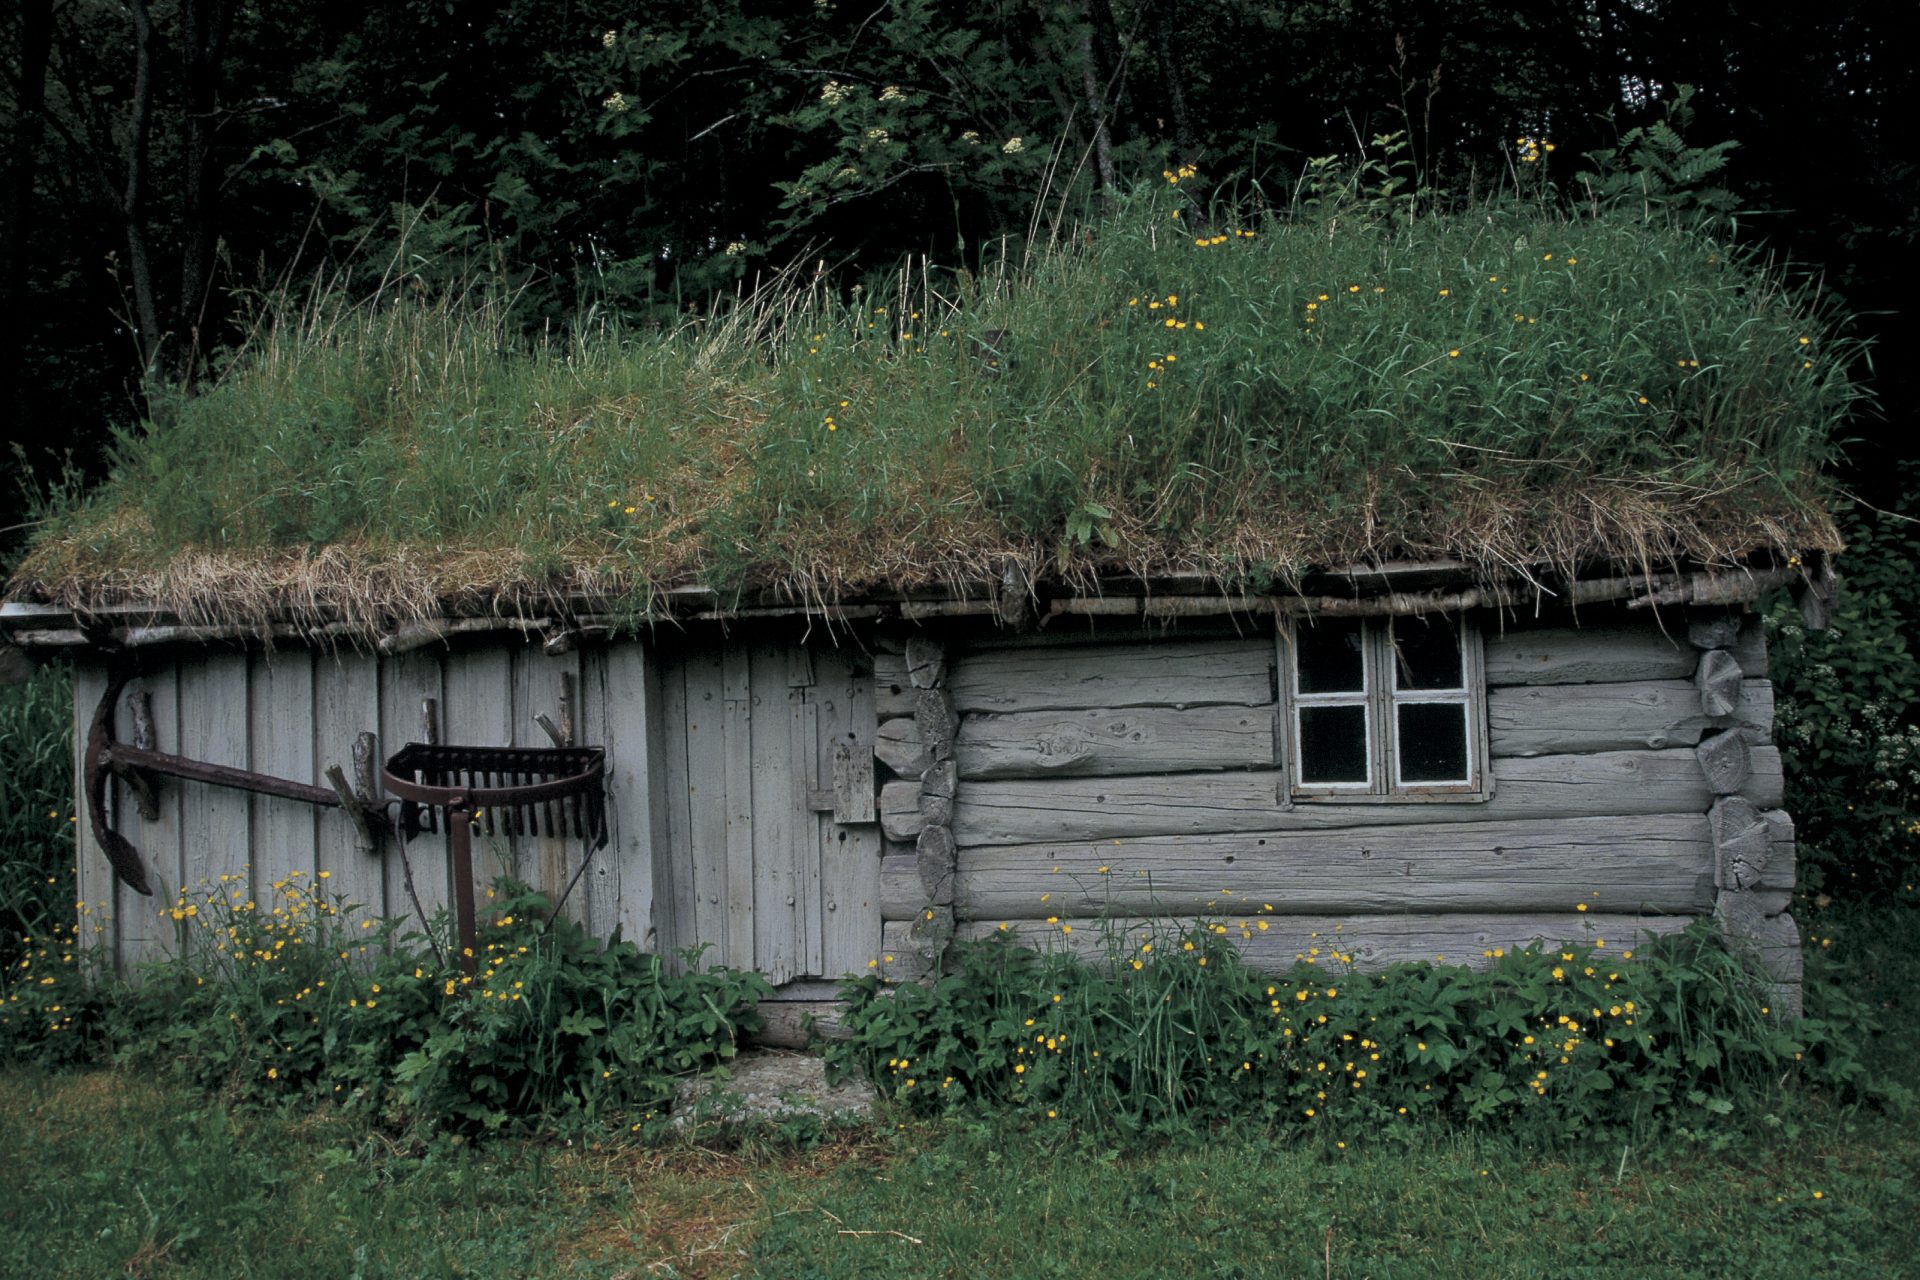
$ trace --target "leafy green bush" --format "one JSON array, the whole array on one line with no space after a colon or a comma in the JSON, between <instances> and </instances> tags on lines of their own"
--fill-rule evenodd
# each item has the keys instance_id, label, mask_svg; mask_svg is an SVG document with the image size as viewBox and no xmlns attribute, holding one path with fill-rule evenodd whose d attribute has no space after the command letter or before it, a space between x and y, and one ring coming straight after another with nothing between
<instances>
[{"instance_id":1,"label":"leafy green bush","mask_svg":"<svg viewBox=\"0 0 1920 1280\"><path fill-rule=\"evenodd\" d=\"M0 963L15 964L21 956L24 935L47 936L56 924L69 919L73 897L74 808L71 673L65 666L43 666L25 684L0 688Z\"/></svg>"},{"instance_id":2,"label":"leafy green bush","mask_svg":"<svg viewBox=\"0 0 1920 1280\"><path fill-rule=\"evenodd\" d=\"M255 901L243 873L177 899L169 908L183 942L177 955L149 965L140 984L87 983L71 948L34 954L0 994L0 1057L74 1060L110 1038L128 1059L181 1072L198 1083L250 1102L324 1098L397 1124L489 1132L526 1120L560 1125L632 1114L642 1123L670 1103L673 1079L733 1057L739 1036L759 1026L754 1006L769 988L759 975L723 969L670 974L659 958L617 938L603 943L563 918L547 924L548 903L538 894L504 879L490 892L475 975L464 976L442 937L399 932L398 922L374 922L298 873L274 884L267 899Z\"/></svg>"},{"instance_id":3,"label":"leafy green bush","mask_svg":"<svg viewBox=\"0 0 1920 1280\"><path fill-rule=\"evenodd\" d=\"M1776 739L1783 750L1787 782L1786 805L1798 824L1799 885L1804 894L1913 900L1920 883L1920 660L1908 638L1920 621L1920 534L1904 516L1869 512L1844 517L1841 592L1828 630L1810 633L1789 601L1778 601L1767 617L1771 642L1770 671L1777 693Z\"/></svg>"},{"instance_id":4,"label":"leafy green bush","mask_svg":"<svg viewBox=\"0 0 1920 1280\"><path fill-rule=\"evenodd\" d=\"M1002 936L960 949L957 971L929 987L886 987L872 976L848 983L850 1039L827 1048L835 1072L863 1074L911 1109L933 1111L974 1100L1097 1126L1149 1132L1246 1119L1287 1129L1391 1128L1430 1116L1506 1126L1549 1139L1665 1119L1702 1122L1733 1111L1784 1070L1804 1071L1823 1083L1858 1087L1857 1004L1828 1008L1844 1025L1816 1018L1788 1028L1765 1007L1763 997L1708 924L1635 950L1590 945L1489 953L1487 971L1428 963L1400 964L1374 974L1355 972L1334 944L1280 976L1264 976L1243 965L1223 926L1109 936L1103 962L1025 950Z\"/></svg>"}]
</instances>

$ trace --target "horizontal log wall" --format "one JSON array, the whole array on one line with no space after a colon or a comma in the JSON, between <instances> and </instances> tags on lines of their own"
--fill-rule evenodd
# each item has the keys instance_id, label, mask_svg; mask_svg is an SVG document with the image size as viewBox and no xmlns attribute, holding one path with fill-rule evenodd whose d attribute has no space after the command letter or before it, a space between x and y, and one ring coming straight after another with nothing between
<instances>
[{"instance_id":1,"label":"horizontal log wall","mask_svg":"<svg viewBox=\"0 0 1920 1280\"><path fill-rule=\"evenodd\" d=\"M1769 744L1774 704L1757 620L1714 620L1707 640L1683 618L1610 611L1570 620L1488 622L1484 636L1493 795L1482 802L1288 802L1273 638L998 647L954 654L946 683L960 720L952 749L959 785L940 811L955 846L951 907L959 938L1004 924L1025 935L1085 941L1096 918L1263 916L1249 954L1290 964L1299 939L1346 924L1356 955L1380 961L1451 953L1461 960L1529 938L1665 931L1721 909L1725 860L1708 814L1730 789L1764 819L1774 857L1765 867L1767 893L1791 884L1792 828L1783 812L1780 754ZM926 906L913 846L893 842L882 860L881 892L888 950L899 967L930 962L906 932ZM896 759L922 762L905 666L895 673L877 667L878 707ZM912 772L882 786L879 816L891 841L918 837L926 804Z\"/></svg>"},{"instance_id":2,"label":"horizontal log wall","mask_svg":"<svg viewBox=\"0 0 1920 1280\"><path fill-rule=\"evenodd\" d=\"M1577 942L1625 952L1652 938L1680 931L1692 921L1686 917L1642 917L1599 913L1507 914L1463 913L1270 917L1263 920L1256 916L1207 914L1206 921L1226 923L1229 939L1255 967L1278 971L1310 957L1337 974L1348 967L1375 968L1407 960L1463 965L1482 970L1491 964L1493 950L1514 950L1533 943ZM960 941L977 940L1004 931L1026 944L1096 959L1106 956L1111 945L1129 950L1158 930L1177 932L1201 922L1192 918L1061 918L1055 922L969 920L958 927ZM879 971L892 982L917 981L929 975L930 963L913 950L906 922L886 925Z\"/></svg>"}]
</instances>

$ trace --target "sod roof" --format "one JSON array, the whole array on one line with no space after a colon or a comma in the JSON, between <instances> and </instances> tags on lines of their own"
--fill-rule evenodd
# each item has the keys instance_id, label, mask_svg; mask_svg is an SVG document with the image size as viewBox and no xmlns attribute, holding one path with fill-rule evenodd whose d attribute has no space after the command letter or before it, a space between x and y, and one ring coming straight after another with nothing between
<instances>
[{"instance_id":1,"label":"sod roof","mask_svg":"<svg viewBox=\"0 0 1920 1280\"><path fill-rule=\"evenodd\" d=\"M1326 565L1442 559L1483 580L1774 564L1839 547L1822 469L1861 392L1847 374L1858 350L1824 311L1749 254L1706 235L1616 215L1508 203L1414 220L1205 218L1174 189L1159 189L1067 244L968 274L915 263L882 292L841 291L793 272L671 332L631 332L593 319L530 339L499 295L420 300L407 290L277 308L211 387L173 402L121 450L111 481L44 529L10 587L12 597L81 609L139 600L198 621L356 620L370 626L547 604L641 615L685 587L822 604L906 591L963 593L1014 566L1031 579L1181 578L1235 593L1289 589Z\"/></svg>"}]
</instances>

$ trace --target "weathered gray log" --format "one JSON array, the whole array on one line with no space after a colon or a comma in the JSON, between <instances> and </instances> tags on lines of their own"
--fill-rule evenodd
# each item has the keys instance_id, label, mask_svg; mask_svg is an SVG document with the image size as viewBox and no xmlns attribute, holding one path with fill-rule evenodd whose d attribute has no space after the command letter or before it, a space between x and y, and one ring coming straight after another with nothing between
<instances>
[{"instance_id":1,"label":"weathered gray log","mask_svg":"<svg viewBox=\"0 0 1920 1280\"><path fill-rule=\"evenodd\" d=\"M1702 713L1713 718L1731 715L1739 705L1743 679L1742 669L1732 652L1725 650L1710 650L1700 654L1695 680Z\"/></svg>"},{"instance_id":2,"label":"weathered gray log","mask_svg":"<svg viewBox=\"0 0 1920 1280\"><path fill-rule=\"evenodd\" d=\"M1143 774L1271 766L1275 761L1272 710L1214 706L1190 709L1144 708L969 715L962 724L955 754L962 779L979 779L1029 776Z\"/></svg>"},{"instance_id":3,"label":"weathered gray log","mask_svg":"<svg viewBox=\"0 0 1920 1280\"><path fill-rule=\"evenodd\" d=\"M938 688L945 682L947 662L944 648L939 642L921 637L912 637L907 642L904 656L910 684L916 689L922 690Z\"/></svg>"},{"instance_id":4,"label":"weathered gray log","mask_svg":"<svg viewBox=\"0 0 1920 1280\"><path fill-rule=\"evenodd\" d=\"M1747 950L1766 985L1771 1013L1789 1019L1800 1016L1804 964L1797 925L1789 913L1765 914L1761 895L1731 890L1720 895L1713 917L1735 948Z\"/></svg>"},{"instance_id":5,"label":"weathered gray log","mask_svg":"<svg viewBox=\"0 0 1920 1280\"><path fill-rule=\"evenodd\" d=\"M1801 580L1793 587L1792 596L1804 622L1809 630L1822 631L1827 630L1838 592L1838 585L1831 561L1823 557L1811 572L1803 573Z\"/></svg>"},{"instance_id":6,"label":"weathered gray log","mask_svg":"<svg viewBox=\"0 0 1920 1280\"><path fill-rule=\"evenodd\" d=\"M1708 815L1715 856L1715 885L1726 892L1754 889L1760 885L1772 853L1773 831L1754 804L1743 796L1729 795L1716 801Z\"/></svg>"},{"instance_id":7,"label":"weathered gray log","mask_svg":"<svg viewBox=\"0 0 1920 1280\"><path fill-rule=\"evenodd\" d=\"M1796 842L1794 825L1790 815L1783 810L1774 809L1762 813L1770 834L1770 852L1759 881L1758 892L1775 894L1782 905L1776 910L1785 910L1796 884Z\"/></svg>"},{"instance_id":8,"label":"weathered gray log","mask_svg":"<svg viewBox=\"0 0 1920 1280\"><path fill-rule=\"evenodd\" d=\"M953 801L950 797L936 796L922 793L922 809L923 825L930 826L948 827L951 821Z\"/></svg>"},{"instance_id":9,"label":"weathered gray log","mask_svg":"<svg viewBox=\"0 0 1920 1280\"><path fill-rule=\"evenodd\" d=\"M1258 705L1272 702L1274 650L1270 638L1250 637L1243 640L1011 649L970 653L955 663L947 684L960 712L1009 712L1137 706Z\"/></svg>"},{"instance_id":10,"label":"weathered gray log","mask_svg":"<svg viewBox=\"0 0 1920 1280\"><path fill-rule=\"evenodd\" d=\"M960 855L956 903L962 917L1008 919L1118 911L1124 914L1351 913L1470 911L1573 911L1578 902L1615 911L1697 914L1712 910L1715 892L1713 846L1705 814L1652 816L1160 837L1138 840L969 848Z\"/></svg>"},{"instance_id":11,"label":"weathered gray log","mask_svg":"<svg viewBox=\"0 0 1920 1280\"><path fill-rule=\"evenodd\" d=\"M932 762L932 757L926 749L920 728L915 718L901 717L882 722L876 729L874 752L877 758L902 778L912 779L920 777Z\"/></svg>"},{"instance_id":12,"label":"weathered gray log","mask_svg":"<svg viewBox=\"0 0 1920 1280\"><path fill-rule=\"evenodd\" d=\"M834 821L843 824L865 824L876 821L874 758L870 752L854 750L851 744L843 741L835 743L833 749Z\"/></svg>"},{"instance_id":13,"label":"weathered gray log","mask_svg":"<svg viewBox=\"0 0 1920 1280\"><path fill-rule=\"evenodd\" d=\"M1738 638L1742 629L1743 617L1740 613L1724 609L1691 610L1688 616L1687 633L1688 641L1700 650L1730 648Z\"/></svg>"},{"instance_id":14,"label":"weathered gray log","mask_svg":"<svg viewBox=\"0 0 1920 1280\"><path fill-rule=\"evenodd\" d=\"M1251 917L1245 930L1234 927L1239 918L1226 918L1230 930L1225 936L1257 970L1278 973L1309 957L1339 975L1348 969L1334 954L1350 956L1353 966L1367 971L1406 961L1440 962L1483 969L1493 964L1492 950L1514 950L1534 942L1595 944L1604 940L1603 953L1628 950L1650 939L1684 930L1692 918L1558 912L1545 914L1452 914L1266 917L1266 931ZM1111 919L1062 917L1058 922L978 920L960 922L955 938L969 942L1004 931L1028 946L1071 951L1094 959L1104 958L1109 934L1133 944L1196 924L1191 918ZM908 965L910 921L885 924L882 941L897 963L887 968L896 981L920 977Z\"/></svg>"},{"instance_id":15,"label":"weathered gray log","mask_svg":"<svg viewBox=\"0 0 1920 1280\"><path fill-rule=\"evenodd\" d=\"M1751 749L1746 739L1738 731L1724 731L1704 738L1694 750L1710 789L1717 795L1731 795L1740 791L1746 784L1751 774Z\"/></svg>"},{"instance_id":16,"label":"weathered gray log","mask_svg":"<svg viewBox=\"0 0 1920 1280\"><path fill-rule=\"evenodd\" d=\"M879 817L883 834L891 840L910 840L917 836L924 825L921 809L922 792L920 781L904 780L889 781L881 787L879 801Z\"/></svg>"},{"instance_id":17,"label":"weathered gray log","mask_svg":"<svg viewBox=\"0 0 1920 1280\"><path fill-rule=\"evenodd\" d=\"M1752 773L1741 794L1763 809L1780 807L1784 799L1784 773L1781 754L1777 747L1756 747L1751 751Z\"/></svg>"},{"instance_id":18,"label":"weathered gray log","mask_svg":"<svg viewBox=\"0 0 1920 1280\"><path fill-rule=\"evenodd\" d=\"M1499 757L1676 747L1697 744L1710 729L1736 728L1755 746L1769 742L1774 702L1771 683L1763 680L1744 681L1739 705L1731 716L1715 718L1702 713L1698 689L1688 680L1650 680L1577 685L1518 685L1490 689L1487 700L1492 755Z\"/></svg>"},{"instance_id":19,"label":"weathered gray log","mask_svg":"<svg viewBox=\"0 0 1920 1280\"><path fill-rule=\"evenodd\" d=\"M1682 639L1664 634L1652 618L1633 625L1608 623L1579 628L1547 628L1485 634L1485 678L1490 686L1518 684L1579 684L1687 678L1694 674L1698 653Z\"/></svg>"},{"instance_id":20,"label":"weathered gray log","mask_svg":"<svg viewBox=\"0 0 1920 1280\"><path fill-rule=\"evenodd\" d=\"M750 1044L792 1049L805 1049L816 1039L844 1039L850 1035L841 1020L845 1009L837 999L819 1000L768 1000L760 1002L757 1009L762 1019L762 1028L748 1037Z\"/></svg>"},{"instance_id":21,"label":"weathered gray log","mask_svg":"<svg viewBox=\"0 0 1920 1280\"><path fill-rule=\"evenodd\" d=\"M881 916L884 921L907 920L928 904L921 885L917 856L910 845L902 852L887 851L881 859L880 879L881 887Z\"/></svg>"},{"instance_id":22,"label":"weathered gray log","mask_svg":"<svg viewBox=\"0 0 1920 1280\"><path fill-rule=\"evenodd\" d=\"M1764 621L1759 614L1747 614L1744 619L1742 629L1730 649L1746 677L1750 679L1766 678L1768 671L1767 643Z\"/></svg>"},{"instance_id":23,"label":"weathered gray log","mask_svg":"<svg viewBox=\"0 0 1920 1280\"><path fill-rule=\"evenodd\" d=\"M943 955L955 936L956 924L953 908L942 904L925 907L907 924L908 940L913 952L925 967L926 976L937 976Z\"/></svg>"},{"instance_id":24,"label":"weathered gray log","mask_svg":"<svg viewBox=\"0 0 1920 1280\"><path fill-rule=\"evenodd\" d=\"M906 660L903 654L881 652L874 655L874 690L876 713L880 720L910 715L914 714L915 692L907 671Z\"/></svg>"},{"instance_id":25,"label":"weathered gray log","mask_svg":"<svg viewBox=\"0 0 1920 1280\"><path fill-rule=\"evenodd\" d=\"M925 902L937 905L949 905L955 900L957 850L950 831L946 827L928 826L921 831L916 842L916 861Z\"/></svg>"},{"instance_id":26,"label":"weathered gray log","mask_svg":"<svg viewBox=\"0 0 1920 1280\"><path fill-rule=\"evenodd\" d=\"M1149 836L1392 825L1704 812L1714 801L1691 750L1565 755L1494 760L1494 794L1484 803L1301 804L1283 809L1285 775L1272 771L1133 777L968 782L957 798L953 826L961 846L1042 843L1052 841L1129 839ZM1756 774L1748 789L1757 803L1777 807L1781 782L1777 749L1755 749Z\"/></svg>"},{"instance_id":27,"label":"weathered gray log","mask_svg":"<svg viewBox=\"0 0 1920 1280\"><path fill-rule=\"evenodd\" d=\"M923 795L953 799L957 793L958 771L954 762L950 760L933 764L924 773L922 784Z\"/></svg>"},{"instance_id":28,"label":"weathered gray log","mask_svg":"<svg viewBox=\"0 0 1920 1280\"><path fill-rule=\"evenodd\" d=\"M950 697L944 689L922 689L917 692L915 720L931 764L955 758L955 734L958 722Z\"/></svg>"}]
</instances>

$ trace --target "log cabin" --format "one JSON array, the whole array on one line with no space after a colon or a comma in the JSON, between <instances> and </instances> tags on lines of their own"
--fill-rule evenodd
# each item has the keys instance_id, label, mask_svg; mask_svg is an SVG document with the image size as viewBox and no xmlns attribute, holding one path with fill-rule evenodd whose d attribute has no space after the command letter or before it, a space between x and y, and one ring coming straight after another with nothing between
<instances>
[{"instance_id":1,"label":"log cabin","mask_svg":"<svg viewBox=\"0 0 1920 1280\"><path fill-rule=\"evenodd\" d=\"M589 930L764 973L776 986L769 1035L797 1041L806 1015L830 1019L837 980L876 969L903 982L937 971L951 944L1005 928L1043 946L1081 946L1103 921L1256 919L1242 950L1277 969L1332 937L1363 966L1418 959L1478 965L1492 949L1603 937L1623 945L1709 917L1752 952L1782 1009L1798 1008L1799 939L1789 908L1795 866L1757 598L1788 586L1817 611L1822 575L1785 564L1520 582L1431 561L1360 566L1309 576L1293 594L1221 595L1195 580L1104 581L1094 593L1043 587L1015 573L974 592L899 594L810 607L680 592L672 612L638 633L588 613L439 617L369 639L303 624L196 625L149 607L7 603L0 624L27 654L74 657L79 898L123 970L180 944L175 896L232 874L260 895L290 874L325 875L329 893L376 917L434 915L458 899L448 836L403 822L376 766L408 743L599 749L604 812L596 830L537 812L475 816L468 872L476 896L499 874L535 885ZM111 754L127 746L246 775L214 776Z\"/></svg>"}]
</instances>

